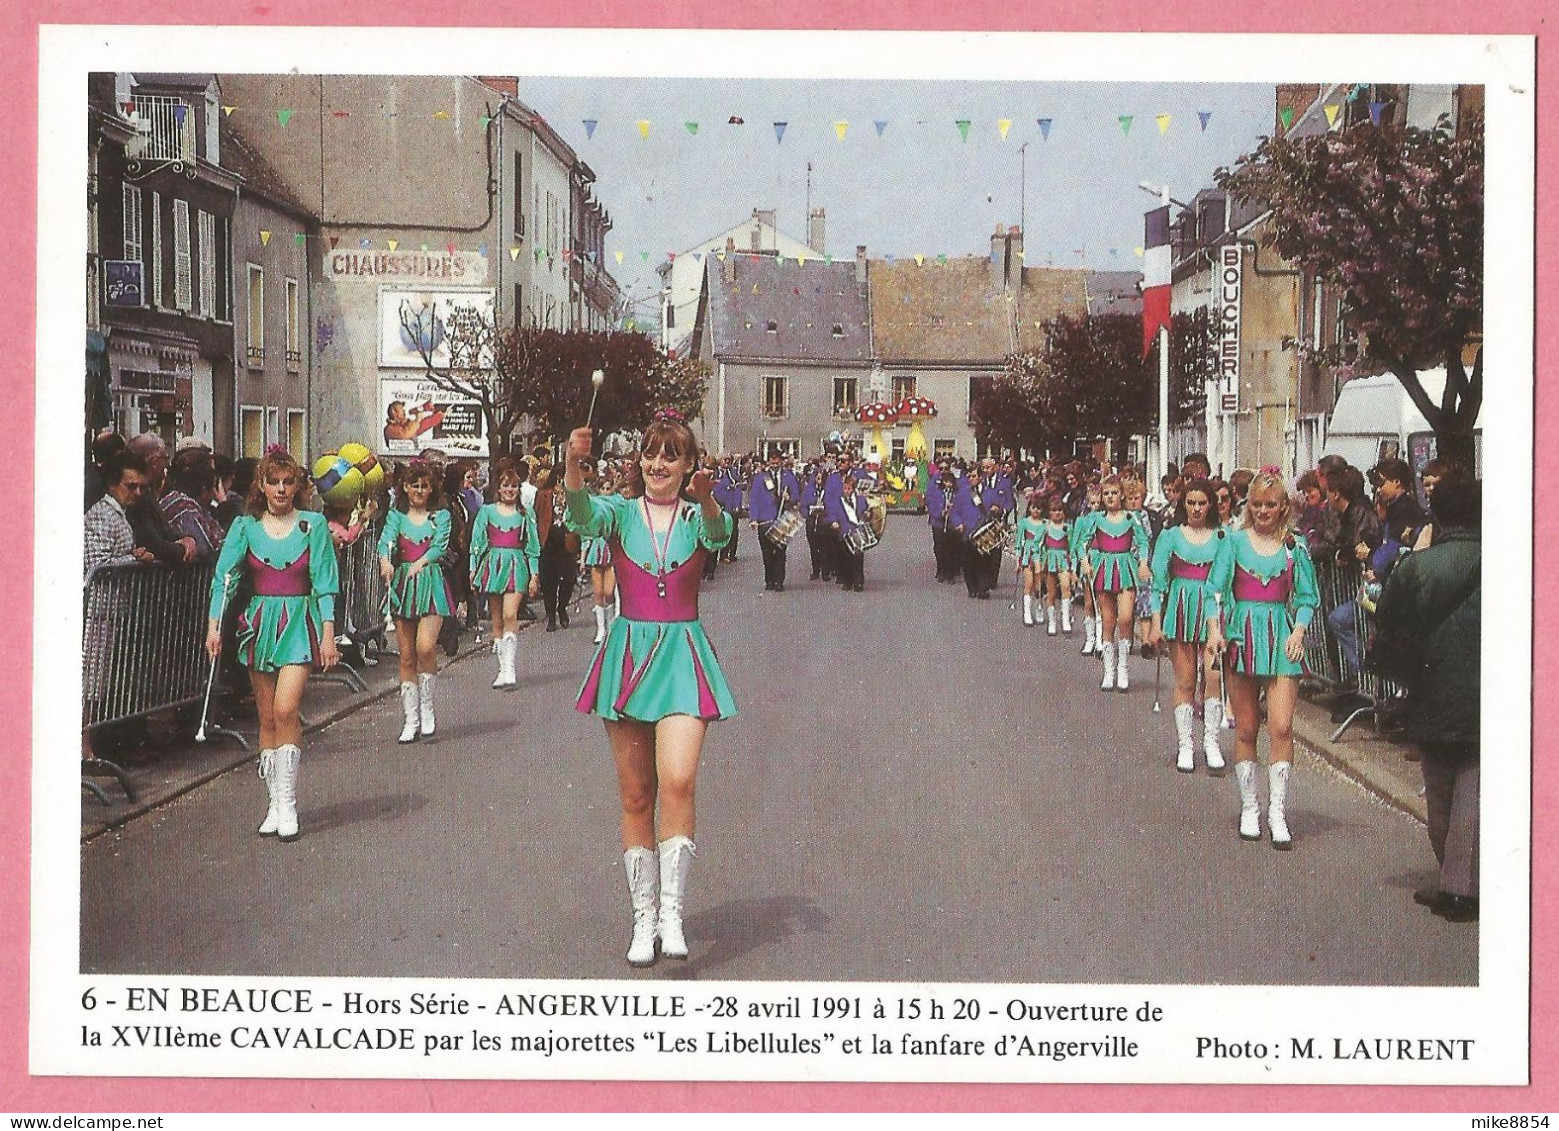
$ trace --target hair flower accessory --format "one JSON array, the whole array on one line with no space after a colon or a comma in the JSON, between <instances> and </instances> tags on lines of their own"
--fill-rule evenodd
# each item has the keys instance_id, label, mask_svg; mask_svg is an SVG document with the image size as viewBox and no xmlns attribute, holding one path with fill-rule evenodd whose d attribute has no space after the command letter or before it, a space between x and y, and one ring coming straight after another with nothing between
<instances>
[{"instance_id":1,"label":"hair flower accessory","mask_svg":"<svg viewBox=\"0 0 1559 1131\"><path fill-rule=\"evenodd\" d=\"M1281 478L1281 469L1276 465L1269 464L1261 467L1259 473L1277 478Z\"/></svg>"},{"instance_id":2,"label":"hair flower accessory","mask_svg":"<svg viewBox=\"0 0 1559 1131\"><path fill-rule=\"evenodd\" d=\"M668 407L657 410L654 414L654 420L658 422L666 422L685 425L687 421L685 416L678 409Z\"/></svg>"},{"instance_id":3,"label":"hair flower accessory","mask_svg":"<svg viewBox=\"0 0 1559 1131\"><path fill-rule=\"evenodd\" d=\"M264 453L267 456L282 456L290 458L290 454L285 445L279 442L274 442L266 447Z\"/></svg>"}]
</instances>

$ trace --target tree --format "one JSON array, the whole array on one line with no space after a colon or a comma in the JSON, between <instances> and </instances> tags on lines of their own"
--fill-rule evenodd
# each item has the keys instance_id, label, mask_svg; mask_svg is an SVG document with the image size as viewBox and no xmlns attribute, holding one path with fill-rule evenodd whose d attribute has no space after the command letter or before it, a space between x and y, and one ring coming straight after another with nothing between
<instances>
[{"instance_id":1,"label":"tree","mask_svg":"<svg viewBox=\"0 0 1559 1131\"><path fill-rule=\"evenodd\" d=\"M1234 196L1270 210L1270 227L1263 241L1342 290L1351 318L1365 339L1365 358L1392 371L1435 432L1441 456L1471 464L1474 450L1473 432L1482 398L1482 291L1484 164L1483 122L1477 115L1469 115L1459 135L1444 117L1434 129L1360 123L1344 130L1298 139L1268 138L1231 168L1218 170L1217 182ZM1447 379L1438 404L1430 398L1418 377L1418 370L1443 364ZM1466 350L1477 345L1471 374L1462 361Z\"/></svg>"},{"instance_id":2,"label":"tree","mask_svg":"<svg viewBox=\"0 0 1559 1131\"><path fill-rule=\"evenodd\" d=\"M523 413L514 411L508 374L493 365L498 332L491 318L477 307L452 303L441 312L437 301L417 306L403 299L398 312L403 341L411 342L423 360L427 379L442 390L476 402L482 414L488 438L490 457L494 460L508 454L510 438ZM441 349L449 359L442 367L434 363Z\"/></svg>"},{"instance_id":3,"label":"tree","mask_svg":"<svg viewBox=\"0 0 1559 1131\"><path fill-rule=\"evenodd\" d=\"M981 442L989 446L1014 451L1048 452L1059 440L1061 431L1056 420L1042 411L1044 390L1050 379L1048 364L1041 353L1031 352L1008 356L1003 374L979 384L971 404L971 417L975 433Z\"/></svg>"},{"instance_id":4,"label":"tree","mask_svg":"<svg viewBox=\"0 0 1559 1131\"><path fill-rule=\"evenodd\" d=\"M1208 307L1202 306L1187 312L1178 312L1172 315L1170 369L1170 425L1176 428L1197 424L1205 412L1207 382L1216 376L1218 329ZM1157 337L1149 361L1151 372L1157 373Z\"/></svg>"}]
</instances>

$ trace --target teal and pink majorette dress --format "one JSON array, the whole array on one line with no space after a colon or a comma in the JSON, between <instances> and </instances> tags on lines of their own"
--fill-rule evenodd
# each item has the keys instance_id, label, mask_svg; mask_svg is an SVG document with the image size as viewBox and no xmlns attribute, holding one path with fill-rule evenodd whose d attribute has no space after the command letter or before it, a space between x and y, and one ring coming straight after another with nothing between
<instances>
[{"instance_id":1,"label":"teal and pink majorette dress","mask_svg":"<svg viewBox=\"0 0 1559 1131\"><path fill-rule=\"evenodd\" d=\"M1260 677L1303 675L1303 664L1288 659L1283 647L1294 628L1308 626L1320 603L1315 570L1302 538L1291 535L1275 555L1260 554L1251 543L1249 531L1242 528L1226 531L1224 537L1216 539L1219 546L1207 583L1209 594L1217 595L1221 603L1223 631L1227 641L1226 662L1229 670L1238 674Z\"/></svg>"},{"instance_id":2,"label":"teal and pink majorette dress","mask_svg":"<svg viewBox=\"0 0 1559 1131\"><path fill-rule=\"evenodd\" d=\"M498 504L489 503L480 508L473 523L470 552L471 556L470 572L472 591L489 594L525 593L532 579L538 575L540 546L536 523L524 507L516 507L513 514L504 514Z\"/></svg>"},{"instance_id":3,"label":"teal and pink majorette dress","mask_svg":"<svg viewBox=\"0 0 1559 1131\"><path fill-rule=\"evenodd\" d=\"M1064 523L1057 525L1047 521L1042 525L1041 538L1041 554L1039 562L1039 570L1044 573L1059 574L1073 571L1072 542L1072 532L1070 524Z\"/></svg>"},{"instance_id":4,"label":"teal and pink majorette dress","mask_svg":"<svg viewBox=\"0 0 1559 1131\"><path fill-rule=\"evenodd\" d=\"M1025 516L1017 522L1015 533L1015 550L1019 570L1040 564L1043 543L1042 532L1045 522Z\"/></svg>"},{"instance_id":5,"label":"teal and pink majorette dress","mask_svg":"<svg viewBox=\"0 0 1559 1131\"><path fill-rule=\"evenodd\" d=\"M709 721L734 717L737 707L699 618L698 595L707 556L720 550L730 539L732 519L724 513L716 524L705 525L700 506L679 499L670 528L661 534L652 533L646 500L613 495L595 496L583 491L567 493L566 526L583 537L599 537L607 541L622 607L597 650L578 695L575 709L608 720L631 719L649 722L680 713Z\"/></svg>"},{"instance_id":6,"label":"teal and pink majorette dress","mask_svg":"<svg viewBox=\"0 0 1559 1131\"><path fill-rule=\"evenodd\" d=\"M414 619L427 615L450 616L454 606L454 596L441 563L449 547L451 524L449 512L442 508L431 512L422 521L412 521L405 512L391 508L377 547L379 555L390 559L395 567L387 595L389 614L398 619ZM428 561L415 576L410 575L412 564L424 560Z\"/></svg>"},{"instance_id":7,"label":"teal and pink majorette dress","mask_svg":"<svg viewBox=\"0 0 1559 1131\"><path fill-rule=\"evenodd\" d=\"M1093 569L1093 590L1100 593L1115 593L1135 589L1138 583L1137 572L1140 563L1147 559L1147 539L1145 529L1126 511L1113 518L1101 511L1087 513L1079 519L1074 530L1074 555L1080 563L1086 557Z\"/></svg>"},{"instance_id":8,"label":"teal and pink majorette dress","mask_svg":"<svg viewBox=\"0 0 1559 1131\"><path fill-rule=\"evenodd\" d=\"M1205 643L1207 636L1207 616L1212 606L1207 584L1220 544L1227 539L1222 531L1209 529L1205 540L1199 544L1189 538L1187 526L1173 526L1164 528L1156 542L1152 559L1152 593L1162 614L1161 626L1165 639L1182 642Z\"/></svg>"},{"instance_id":9,"label":"teal and pink majorette dress","mask_svg":"<svg viewBox=\"0 0 1559 1131\"><path fill-rule=\"evenodd\" d=\"M244 572L250 577L253 595L237 620L238 660L251 670L270 673L288 665L318 663L324 623L335 620L335 599L339 588L337 559L324 516L301 511L293 530L279 539L267 534L261 518L244 514L234 520L222 545L213 578L209 617L220 620L226 597L231 598Z\"/></svg>"}]
</instances>

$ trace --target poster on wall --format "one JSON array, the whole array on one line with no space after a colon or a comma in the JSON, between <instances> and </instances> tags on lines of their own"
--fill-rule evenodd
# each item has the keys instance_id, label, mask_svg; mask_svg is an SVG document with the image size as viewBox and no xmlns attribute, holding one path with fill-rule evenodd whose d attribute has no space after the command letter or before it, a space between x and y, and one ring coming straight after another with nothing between
<instances>
[{"instance_id":1,"label":"poster on wall","mask_svg":"<svg viewBox=\"0 0 1559 1131\"><path fill-rule=\"evenodd\" d=\"M485 457L488 449L484 423L478 402L455 393L422 375L380 378L380 454L407 458L432 448L447 457Z\"/></svg>"},{"instance_id":2,"label":"poster on wall","mask_svg":"<svg viewBox=\"0 0 1559 1131\"><path fill-rule=\"evenodd\" d=\"M489 289L450 289L434 291L395 287L381 287L379 298L380 327L379 364L383 367L425 370L430 363L436 369L449 366L452 358L450 335L451 314L457 307L473 310L490 324L494 316L494 292ZM479 364L491 364L490 356L479 359Z\"/></svg>"}]
</instances>

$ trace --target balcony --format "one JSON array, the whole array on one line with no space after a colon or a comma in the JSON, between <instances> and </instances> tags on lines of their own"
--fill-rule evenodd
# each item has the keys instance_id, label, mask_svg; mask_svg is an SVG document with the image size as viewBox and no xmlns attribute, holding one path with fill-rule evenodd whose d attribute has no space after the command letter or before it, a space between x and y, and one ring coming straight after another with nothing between
<instances>
[{"instance_id":1,"label":"balcony","mask_svg":"<svg viewBox=\"0 0 1559 1131\"><path fill-rule=\"evenodd\" d=\"M245 353L247 366L250 368L259 368L263 367L265 356L265 348L262 346L251 346L246 347Z\"/></svg>"},{"instance_id":2,"label":"balcony","mask_svg":"<svg viewBox=\"0 0 1559 1131\"><path fill-rule=\"evenodd\" d=\"M285 351L285 361L288 371L295 373L299 371L301 366L301 350L289 349Z\"/></svg>"},{"instance_id":3,"label":"balcony","mask_svg":"<svg viewBox=\"0 0 1559 1131\"><path fill-rule=\"evenodd\" d=\"M179 98L170 96L138 94L134 97L128 120L136 134L125 144L130 176L144 176L167 167L194 177L197 154L194 109Z\"/></svg>"}]
</instances>

